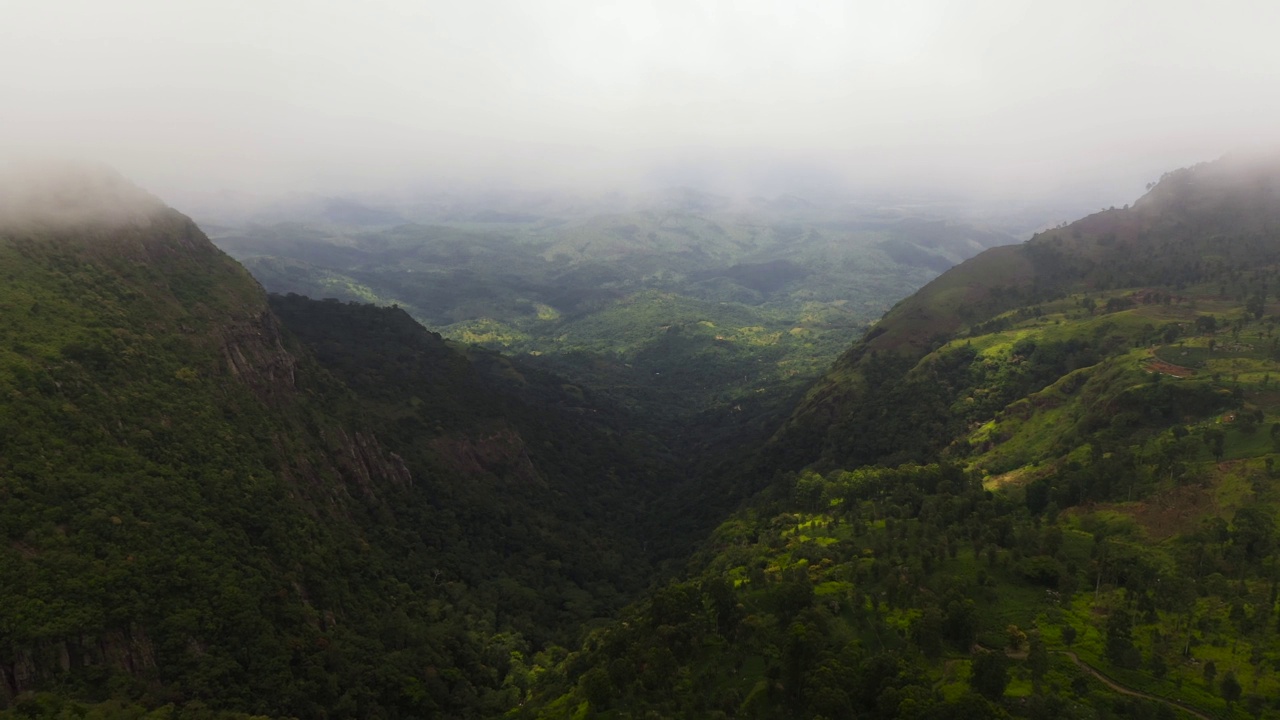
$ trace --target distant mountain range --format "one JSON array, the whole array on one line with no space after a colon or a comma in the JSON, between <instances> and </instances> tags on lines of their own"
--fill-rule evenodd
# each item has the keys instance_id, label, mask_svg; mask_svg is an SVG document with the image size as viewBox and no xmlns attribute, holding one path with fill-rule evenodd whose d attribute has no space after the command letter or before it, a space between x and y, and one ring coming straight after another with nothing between
<instances>
[{"instance_id":1,"label":"distant mountain range","mask_svg":"<svg viewBox=\"0 0 1280 720\"><path fill-rule=\"evenodd\" d=\"M522 195L388 202L348 223L334 221L331 199L289 206L286 213L219 229L214 242L242 261L270 291L396 305L445 337L520 356L634 410L634 421L689 458L721 454L720 442L739 443L768 431L801 390L836 357L854 332L936 274L987 248L1018 242L1009 232L940 216L928 207L863 207L786 196L742 202L686 187L643 196L608 195L598 199ZM363 222L379 212L415 221L372 226Z\"/></svg>"}]
</instances>

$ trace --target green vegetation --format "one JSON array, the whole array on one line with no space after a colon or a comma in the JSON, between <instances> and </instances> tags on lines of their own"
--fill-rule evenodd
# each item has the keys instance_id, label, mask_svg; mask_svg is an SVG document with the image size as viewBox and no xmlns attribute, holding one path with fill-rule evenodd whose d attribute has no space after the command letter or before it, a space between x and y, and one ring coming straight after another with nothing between
<instances>
[{"instance_id":1,"label":"green vegetation","mask_svg":"<svg viewBox=\"0 0 1280 720\"><path fill-rule=\"evenodd\" d=\"M1171 174L1134 208L1108 211L967 261L895 307L816 384L757 453L726 452L760 437L827 348L841 305L830 298L800 299L816 271L733 253L766 235L695 213L544 224L536 217L509 223L528 253L511 252L471 216L443 229L401 226L319 251L329 265L386 251L386 264L349 276L376 299L405 298L405 309L265 293L175 212L115 230L4 231L0 251L0 718L244 716L598 718L1280 718L1280 388L1280 307L1274 298L1280 206L1268 191L1280 169L1226 162ZM532 348L512 358L426 330L413 319L435 287L410 273L462 284L442 257L544 273L552 260L608 291L563 303L538 294L550 287L506 281L510 313L452 313L451 330ZM656 258L674 253L693 269L702 235L716 273L674 279ZM823 232L773 223L774 236L820 246ZM280 228L282 246L311 231ZM705 420L703 433L675 433Z\"/></svg>"},{"instance_id":2,"label":"green vegetation","mask_svg":"<svg viewBox=\"0 0 1280 720\"><path fill-rule=\"evenodd\" d=\"M563 717L584 706L602 718L650 713L665 717L1045 717L1092 717L1090 707L1110 707L1127 716L1162 717L1160 703L1117 693L1067 657L1067 652L1137 690L1226 714L1227 700L1205 690L1194 672L1209 657L1232 665L1261 698L1274 697L1273 679L1244 670L1268 661L1243 642L1217 648L1193 641L1192 662L1182 652L1187 635L1200 639L1211 616L1204 601L1195 602L1196 582L1180 575L1195 572L1196 556L1158 566L1163 554L1102 530L1085 535L1064 519L1053 523L1029 512L1014 496L985 492L977 477L952 464L800 475L721 527L696 563L700 573L655 591L608 629L591 635L581 650L538 675L531 704L516 716ZM1223 558L1252 531L1238 521L1206 552ZM1251 626L1259 644L1274 644L1275 628L1262 621ZM1158 679L1141 671L1158 666ZM1176 584L1190 596L1168 591Z\"/></svg>"},{"instance_id":3,"label":"green vegetation","mask_svg":"<svg viewBox=\"0 0 1280 720\"><path fill-rule=\"evenodd\" d=\"M1219 165L1173 174L1132 210L1110 211L1041 235L1024 247L992 251L955 269L894 309L819 382L760 457L781 478L720 528L682 581L653 593L557 667L524 707L530 717L560 717L572 710L599 716L728 717L1179 717L1279 717L1276 532L1280 404L1271 378L1280 377L1271 289L1280 257L1261 229L1280 219L1280 205L1248 191L1263 170ZM683 598L680 614L669 612L674 596ZM658 662L664 643L673 655Z\"/></svg>"},{"instance_id":4,"label":"green vegetation","mask_svg":"<svg viewBox=\"0 0 1280 720\"><path fill-rule=\"evenodd\" d=\"M294 717L487 716L502 712L520 696L533 661L576 639L579 627L613 613L649 576L637 512L671 474L645 436L623 436L626 416L555 377L483 351L457 351L397 310L278 297L274 315L261 288L179 214L167 210L140 224L112 228L4 229L0 237L0 602L0 717L239 717L242 712Z\"/></svg>"}]
</instances>

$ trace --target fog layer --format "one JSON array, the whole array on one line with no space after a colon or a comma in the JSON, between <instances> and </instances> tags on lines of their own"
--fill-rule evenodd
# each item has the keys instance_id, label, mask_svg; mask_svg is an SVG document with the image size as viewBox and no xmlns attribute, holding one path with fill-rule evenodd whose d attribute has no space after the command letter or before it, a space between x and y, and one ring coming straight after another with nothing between
<instances>
[{"instance_id":1,"label":"fog layer","mask_svg":"<svg viewBox=\"0 0 1280 720\"><path fill-rule=\"evenodd\" d=\"M243 0L50 0L6 3L0 31L0 85L4 109L2 150L69 152L107 162L165 197L188 192L313 190L340 192L400 187L501 184L600 188L686 184L720 191L767 192L894 187L970 193L1048 192L1073 187L1115 188L1118 199L1135 197L1160 171L1277 140L1280 98L1270 87L1280 63L1280 46L1270 36L1280 23L1280 5L1252 2L1080 2L1054 6L1021 2L598 2L511 2Z\"/></svg>"},{"instance_id":2,"label":"fog layer","mask_svg":"<svg viewBox=\"0 0 1280 720\"><path fill-rule=\"evenodd\" d=\"M152 215L165 207L159 199L126 180L117 172L104 166L65 160L57 161L46 159L11 161L0 166L0 229L63 229L90 225L99 226L146 225Z\"/></svg>"}]
</instances>

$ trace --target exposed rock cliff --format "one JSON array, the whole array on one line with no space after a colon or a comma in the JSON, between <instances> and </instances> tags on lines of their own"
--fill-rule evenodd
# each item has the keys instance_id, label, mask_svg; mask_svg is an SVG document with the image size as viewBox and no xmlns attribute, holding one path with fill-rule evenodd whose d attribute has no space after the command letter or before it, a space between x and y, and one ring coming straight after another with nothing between
<instances>
[{"instance_id":1,"label":"exposed rock cliff","mask_svg":"<svg viewBox=\"0 0 1280 720\"><path fill-rule=\"evenodd\" d=\"M263 310L256 318L230 321L222 330L222 352L228 370L232 375L246 383L263 399L277 398L296 389L295 376L297 365L296 358L284 348L279 323L269 310Z\"/></svg>"}]
</instances>

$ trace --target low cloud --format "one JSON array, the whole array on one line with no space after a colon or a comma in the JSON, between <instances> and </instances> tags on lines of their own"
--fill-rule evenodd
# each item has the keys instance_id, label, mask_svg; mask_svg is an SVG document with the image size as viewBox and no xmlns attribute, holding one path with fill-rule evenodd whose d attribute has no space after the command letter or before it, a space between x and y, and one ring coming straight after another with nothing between
<instances>
[{"instance_id":1,"label":"low cloud","mask_svg":"<svg viewBox=\"0 0 1280 720\"><path fill-rule=\"evenodd\" d=\"M11 162L0 169L0 228L24 230L39 229L71 229L89 226L145 225L153 215L165 206L159 199L126 180L117 172L106 166L66 160L25 160Z\"/></svg>"},{"instance_id":2,"label":"low cloud","mask_svg":"<svg viewBox=\"0 0 1280 720\"><path fill-rule=\"evenodd\" d=\"M1280 141L1280 94L1270 92L1280 52L1271 35L1280 21L1280 4L1224 3L1207 10L1196 3L1086 1L1057 6L1002 0L877 2L749 0L659 0L655 2L373 0L357 3L125 0L53 0L14 4L0 27L0 85L5 111L0 146L100 158L167 199L229 191L262 194L504 186L605 190L687 183L727 192L913 190L981 195L1053 194L1093 187L1116 203L1129 201L1164 170L1221 156L1242 144Z\"/></svg>"}]
</instances>

